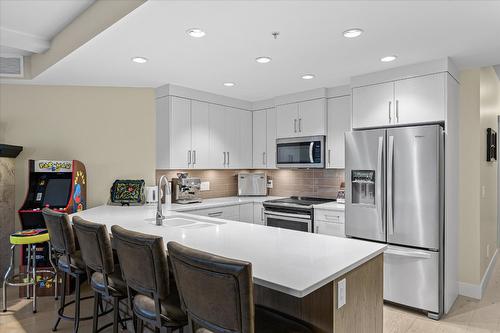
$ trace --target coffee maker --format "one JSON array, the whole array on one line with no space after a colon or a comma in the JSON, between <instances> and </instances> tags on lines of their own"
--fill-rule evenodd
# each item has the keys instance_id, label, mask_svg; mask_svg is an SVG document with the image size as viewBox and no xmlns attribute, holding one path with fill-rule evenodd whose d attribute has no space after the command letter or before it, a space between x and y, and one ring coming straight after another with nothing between
<instances>
[{"instance_id":1,"label":"coffee maker","mask_svg":"<svg viewBox=\"0 0 500 333\"><path fill-rule=\"evenodd\" d=\"M188 177L188 173L183 172L177 174L177 178L172 178L172 189L173 187L172 196L172 202L181 204L185 204L201 202L200 192L201 184L201 179Z\"/></svg>"}]
</instances>

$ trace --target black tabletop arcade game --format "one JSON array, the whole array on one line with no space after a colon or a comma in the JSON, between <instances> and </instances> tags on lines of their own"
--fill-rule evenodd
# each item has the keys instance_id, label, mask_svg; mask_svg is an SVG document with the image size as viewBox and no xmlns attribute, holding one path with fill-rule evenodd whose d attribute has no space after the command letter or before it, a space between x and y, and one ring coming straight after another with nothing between
<instances>
[{"instance_id":1,"label":"black tabletop arcade game","mask_svg":"<svg viewBox=\"0 0 500 333\"><path fill-rule=\"evenodd\" d=\"M86 209L86 172L85 167L82 162L75 160L66 161L44 160L29 160L29 172L28 189L25 201L21 208L18 212L21 224L23 230L46 227L41 210L46 207L69 214ZM41 244L37 249L37 268L50 267L50 263L48 257L48 244ZM40 286L39 290L40 296L53 294L52 285L48 283ZM26 267L27 247L23 245L22 250L22 257L20 270L24 271ZM21 293L27 288L20 288Z\"/></svg>"}]
</instances>

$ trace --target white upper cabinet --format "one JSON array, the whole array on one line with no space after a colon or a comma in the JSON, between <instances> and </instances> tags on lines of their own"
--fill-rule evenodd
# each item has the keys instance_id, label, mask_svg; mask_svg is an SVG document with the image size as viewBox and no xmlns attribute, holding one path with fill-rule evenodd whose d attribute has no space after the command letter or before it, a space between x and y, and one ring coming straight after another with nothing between
<instances>
[{"instance_id":1,"label":"white upper cabinet","mask_svg":"<svg viewBox=\"0 0 500 333\"><path fill-rule=\"evenodd\" d=\"M226 154L226 168L236 168L240 167L240 145L239 147L240 139L240 112L245 112L234 108L226 107L225 110L225 137L224 141L226 149L225 148Z\"/></svg>"},{"instance_id":2,"label":"white upper cabinet","mask_svg":"<svg viewBox=\"0 0 500 333\"><path fill-rule=\"evenodd\" d=\"M298 136L298 103L291 103L277 106L277 138L283 138L294 137Z\"/></svg>"},{"instance_id":3,"label":"white upper cabinet","mask_svg":"<svg viewBox=\"0 0 500 333\"><path fill-rule=\"evenodd\" d=\"M326 168L332 168L341 169L345 168L345 132L350 131L351 129L351 107L350 109L351 99L349 95L340 97L328 99L327 116L328 121L326 155Z\"/></svg>"},{"instance_id":4,"label":"white upper cabinet","mask_svg":"<svg viewBox=\"0 0 500 333\"><path fill-rule=\"evenodd\" d=\"M254 111L253 114L253 168L275 168L276 152L276 108L271 108L266 110Z\"/></svg>"},{"instance_id":5,"label":"white upper cabinet","mask_svg":"<svg viewBox=\"0 0 500 333\"><path fill-rule=\"evenodd\" d=\"M446 73L433 74L362 87L353 88L352 93L352 104L353 128L379 127L423 123L441 122L445 120L446 100Z\"/></svg>"},{"instance_id":6,"label":"white upper cabinet","mask_svg":"<svg viewBox=\"0 0 500 333\"><path fill-rule=\"evenodd\" d=\"M276 142L277 134L276 136L277 130L277 112L276 108L271 108L266 110L266 119L267 123L266 125L267 129L266 131L267 139L266 137L267 145L265 159L267 168L276 168Z\"/></svg>"},{"instance_id":7,"label":"white upper cabinet","mask_svg":"<svg viewBox=\"0 0 500 333\"><path fill-rule=\"evenodd\" d=\"M225 124L225 107L219 105L211 104L209 106L209 131L210 135L209 140L210 168L225 168L227 163L227 153L225 141L226 139Z\"/></svg>"},{"instance_id":8,"label":"white upper cabinet","mask_svg":"<svg viewBox=\"0 0 500 333\"><path fill-rule=\"evenodd\" d=\"M321 98L302 102L298 103L298 130L299 136L309 136L326 135L326 125L325 127L326 119L326 106L325 99Z\"/></svg>"},{"instance_id":9,"label":"white upper cabinet","mask_svg":"<svg viewBox=\"0 0 500 333\"><path fill-rule=\"evenodd\" d=\"M193 100L191 103L191 137L192 159L191 163L192 167L202 169L208 168L210 166L209 151L209 145L210 133L208 125L209 121L209 104L207 103Z\"/></svg>"},{"instance_id":10,"label":"white upper cabinet","mask_svg":"<svg viewBox=\"0 0 500 333\"><path fill-rule=\"evenodd\" d=\"M239 125L240 125L239 134L239 159L238 164L240 168L248 168L252 167L252 148L253 144L252 121L252 112L249 111L239 110L240 116L239 115L240 120Z\"/></svg>"},{"instance_id":11,"label":"white upper cabinet","mask_svg":"<svg viewBox=\"0 0 500 333\"><path fill-rule=\"evenodd\" d=\"M285 138L303 136L325 135L326 129L325 123L326 121L326 106L324 98L320 98L301 102L281 105L277 106L277 138Z\"/></svg>"},{"instance_id":12,"label":"white upper cabinet","mask_svg":"<svg viewBox=\"0 0 500 333\"><path fill-rule=\"evenodd\" d=\"M169 97L170 101L169 105L170 113L170 140L176 141L170 147L170 168L189 168L191 165L191 117L191 101L186 99L175 97ZM166 128L162 130L169 130Z\"/></svg>"},{"instance_id":13,"label":"white upper cabinet","mask_svg":"<svg viewBox=\"0 0 500 333\"><path fill-rule=\"evenodd\" d=\"M437 122L445 120L445 110L446 106L445 97L445 87L446 73L438 73L429 75L396 81L394 90L395 100L395 119L397 124L407 124L427 122Z\"/></svg>"},{"instance_id":14,"label":"white upper cabinet","mask_svg":"<svg viewBox=\"0 0 500 333\"><path fill-rule=\"evenodd\" d=\"M253 168L266 168L267 139L267 114L266 110L261 110L252 112L253 120Z\"/></svg>"},{"instance_id":15,"label":"white upper cabinet","mask_svg":"<svg viewBox=\"0 0 500 333\"><path fill-rule=\"evenodd\" d=\"M392 124L392 120L394 92L394 82L388 82L390 83L385 83L356 88L352 89L352 106L353 128L378 127Z\"/></svg>"}]
</instances>

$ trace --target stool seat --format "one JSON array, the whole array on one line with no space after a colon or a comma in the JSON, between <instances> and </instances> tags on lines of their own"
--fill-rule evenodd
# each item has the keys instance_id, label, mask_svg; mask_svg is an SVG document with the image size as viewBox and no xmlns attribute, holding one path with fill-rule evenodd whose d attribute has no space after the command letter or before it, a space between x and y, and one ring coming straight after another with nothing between
<instances>
[{"instance_id":1,"label":"stool seat","mask_svg":"<svg viewBox=\"0 0 500 333\"><path fill-rule=\"evenodd\" d=\"M10 243L13 245L27 245L39 243L43 243L49 241L50 238L47 229L32 229L28 230L24 230L16 232L10 235Z\"/></svg>"}]
</instances>

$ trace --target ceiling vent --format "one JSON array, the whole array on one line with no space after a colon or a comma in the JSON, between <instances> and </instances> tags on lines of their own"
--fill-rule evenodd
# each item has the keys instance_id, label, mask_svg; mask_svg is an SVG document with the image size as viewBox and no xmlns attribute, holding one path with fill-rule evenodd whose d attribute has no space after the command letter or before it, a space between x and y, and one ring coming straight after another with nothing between
<instances>
[{"instance_id":1,"label":"ceiling vent","mask_svg":"<svg viewBox=\"0 0 500 333\"><path fill-rule=\"evenodd\" d=\"M0 58L0 77L24 77L23 68L23 56L13 55L2 55Z\"/></svg>"}]
</instances>

